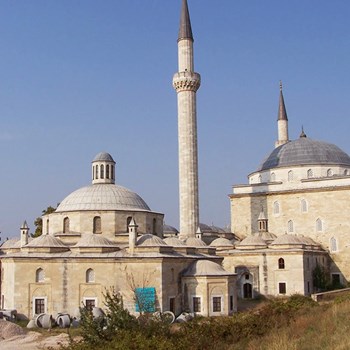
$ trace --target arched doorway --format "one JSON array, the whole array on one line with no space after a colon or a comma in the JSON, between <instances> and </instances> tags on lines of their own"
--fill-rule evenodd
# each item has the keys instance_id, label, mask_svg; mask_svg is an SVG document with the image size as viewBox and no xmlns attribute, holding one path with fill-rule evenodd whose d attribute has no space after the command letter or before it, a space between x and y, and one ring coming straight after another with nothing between
<instances>
[{"instance_id":1,"label":"arched doorway","mask_svg":"<svg viewBox=\"0 0 350 350\"><path fill-rule=\"evenodd\" d=\"M243 298L247 299L248 298L252 298L252 285L249 283L244 283L243 286Z\"/></svg>"}]
</instances>

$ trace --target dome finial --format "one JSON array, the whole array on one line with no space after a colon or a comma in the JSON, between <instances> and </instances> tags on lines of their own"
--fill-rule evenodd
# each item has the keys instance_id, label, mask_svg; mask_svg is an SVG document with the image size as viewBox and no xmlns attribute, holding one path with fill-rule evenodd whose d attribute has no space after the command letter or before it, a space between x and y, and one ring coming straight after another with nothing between
<instances>
[{"instance_id":1,"label":"dome finial","mask_svg":"<svg viewBox=\"0 0 350 350\"><path fill-rule=\"evenodd\" d=\"M281 92L283 88L282 81L283 80L280 80L280 90Z\"/></svg>"},{"instance_id":2,"label":"dome finial","mask_svg":"<svg viewBox=\"0 0 350 350\"><path fill-rule=\"evenodd\" d=\"M302 130L301 131L300 138L306 138L307 137L304 131L303 124L302 126Z\"/></svg>"}]
</instances>

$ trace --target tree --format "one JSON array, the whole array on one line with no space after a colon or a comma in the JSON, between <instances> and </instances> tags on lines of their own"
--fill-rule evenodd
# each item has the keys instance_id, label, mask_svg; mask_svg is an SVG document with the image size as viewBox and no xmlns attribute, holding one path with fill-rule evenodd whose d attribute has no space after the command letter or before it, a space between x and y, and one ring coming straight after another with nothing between
<instances>
[{"instance_id":1,"label":"tree","mask_svg":"<svg viewBox=\"0 0 350 350\"><path fill-rule=\"evenodd\" d=\"M42 231L43 227L42 217L37 217L34 222L35 228L36 226L35 233L31 235L33 238L38 237L41 235L42 235ZM51 206L48 206L47 208L42 211L42 215L50 214L54 212L57 209Z\"/></svg>"}]
</instances>

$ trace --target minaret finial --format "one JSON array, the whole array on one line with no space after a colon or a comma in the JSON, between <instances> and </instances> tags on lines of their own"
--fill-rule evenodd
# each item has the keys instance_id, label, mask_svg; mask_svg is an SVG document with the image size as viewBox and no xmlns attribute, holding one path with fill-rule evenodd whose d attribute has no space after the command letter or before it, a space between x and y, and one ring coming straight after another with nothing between
<instances>
[{"instance_id":1,"label":"minaret finial","mask_svg":"<svg viewBox=\"0 0 350 350\"><path fill-rule=\"evenodd\" d=\"M302 126L302 130L301 131L300 138L306 138L307 137L304 131L303 124Z\"/></svg>"},{"instance_id":2,"label":"minaret finial","mask_svg":"<svg viewBox=\"0 0 350 350\"><path fill-rule=\"evenodd\" d=\"M178 41L182 40L183 39L189 39L193 41L193 37L189 12L188 7L187 0L183 0L182 3L181 15L180 20L180 26L179 30Z\"/></svg>"},{"instance_id":3,"label":"minaret finial","mask_svg":"<svg viewBox=\"0 0 350 350\"><path fill-rule=\"evenodd\" d=\"M282 81L280 81L280 96L279 103L278 116L278 120L288 120L287 115L286 109L285 105L284 100L282 89Z\"/></svg>"}]
</instances>

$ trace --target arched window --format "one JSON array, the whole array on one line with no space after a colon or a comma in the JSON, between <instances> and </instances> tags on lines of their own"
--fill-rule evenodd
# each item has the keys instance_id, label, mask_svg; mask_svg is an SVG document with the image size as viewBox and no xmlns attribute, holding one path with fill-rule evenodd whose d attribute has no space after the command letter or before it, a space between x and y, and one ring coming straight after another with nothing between
<instances>
[{"instance_id":1,"label":"arched window","mask_svg":"<svg viewBox=\"0 0 350 350\"><path fill-rule=\"evenodd\" d=\"M68 217L65 217L63 221L63 233L69 233L70 231L70 221Z\"/></svg>"},{"instance_id":2,"label":"arched window","mask_svg":"<svg viewBox=\"0 0 350 350\"><path fill-rule=\"evenodd\" d=\"M37 283L40 282L44 282L45 278L45 274L43 269L42 268L38 268L36 271L36 275L35 279Z\"/></svg>"},{"instance_id":3,"label":"arched window","mask_svg":"<svg viewBox=\"0 0 350 350\"><path fill-rule=\"evenodd\" d=\"M109 179L109 164L107 164L106 167L106 179Z\"/></svg>"},{"instance_id":4,"label":"arched window","mask_svg":"<svg viewBox=\"0 0 350 350\"><path fill-rule=\"evenodd\" d=\"M156 230L157 232L156 228L157 224L156 226L157 222L156 218L154 218L153 221L152 229L152 233L155 234L157 233Z\"/></svg>"},{"instance_id":5,"label":"arched window","mask_svg":"<svg viewBox=\"0 0 350 350\"><path fill-rule=\"evenodd\" d=\"M270 180L271 182L275 182L276 181L276 177L275 173L271 173Z\"/></svg>"},{"instance_id":6,"label":"arched window","mask_svg":"<svg viewBox=\"0 0 350 350\"><path fill-rule=\"evenodd\" d=\"M132 218L130 215L127 219L126 224L126 232L129 232L129 225L132 219Z\"/></svg>"},{"instance_id":7,"label":"arched window","mask_svg":"<svg viewBox=\"0 0 350 350\"><path fill-rule=\"evenodd\" d=\"M347 176L349 175L349 170L347 169L345 170L344 171L344 175Z\"/></svg>"},{"instance_id":8,"label":"arched window","mask_svg":"<svg viewBox=\"0 0 350 350\"><path fill-rule=\"evenodd\" d=\"M280 213L280 206L278 201L275 201L273 204L273 213L276 215Z\"/></svg>"},{"instance_id":9,"label":"arched window","mask_svg":"<svg viewBox=\"0 0 350 350\"><path fill-rule=\"evenodd\" d=\"M104 166L102 163L100 166L100 178L103 179L104 179Z\"/></svg>"},{"instance_id":10,"label":"arched window","mask_svg":"<svg viewBox=\"0 0 350 350\"><path fill-rule=\"evenodd\" d=\"M98 170L99 172L98 167L98 165L96 165L95 172L95 178L98 179L99 177Z\"/></svg>"},{"instance_id":11,"label":"arched window","mask_svg":"<svg viewBox=\"0 0 350 350\"><path fill-rule=\"evenodd\" d=\"M101 226L101 217L97 216L95 218L94 216L93 223L93 232L94 234L99 233L103 232L102 231Z\"/></svg>"},{"instance_id":12,"label":"arched window","mask_svg":"<svg viewBox=\"0 0 350 350\"><path fill-rule=\"evenodd\" d=\"M92 170L92 178L94 181L95 177L95 168L93 165Z\"/></svg>"},{"instance_id":13,"label":"arched window","mask_svg":"<svg viewBox=\"0 0 350 350\"><path fill-rule=\"evenodd\" d=\"M333 172L332 169L328 169L327 172L327 177L329 177L333 176Z\"/></svg>"},{"instance_id":14,"label":"arched window","mask_svg":"<svg viewBox=\"0 0 350 350\"><path fill-rule=\"evenodd\" d=\"M294 232L294 225L292 220L289 220L288 223L288 232L290 233Z\"/></svg>"},{"instance_id":15,"label":"arched window","mask_svg":"<svg viewBox=\"0 0 350 350\"><path fill-rule=\"evenodd\" d=\"M114 172L114 165L111 165L111 179L113 179L115 178L114 175L115 177Z\"/></svg>"},{"instance_id":16,"label":"arched window","mask_svg":"<svg viewBox=\"0 0 350 350\"><path fill-rule=\"evenodd\" d=\"M337 243L337 239L334 237L333 236L330 240L330 251L332 252L336 252L338 250Z\"/></svg>"},{"instance_id":17,"label":"arched window","mask_svg":"<svg viewBox=\"0 0 350 350\"><path fill-rule=\"evenodd\" d=\"M95 282L95 274L93 269L89 268L86 272L86 283L90 283Z\"/></svg>"},{"instance_id":18,"label":"arched window","mask_svg":"<svg viewBox=\"0 0 350 350\"><path fill-rule=\"evenodd\" d=\"M316 231L320 232L323 231L323 225L322 220L318 218L316 221Z\"/></svg>"},{"instance_id":19,"label":"arched window","mask_svg":"<svg viewBox=\"0 0 350 350\"><path fill-rule=\"evenodd\" d=\"M262 177L260 174L258 177L258 183L262 183Z\"/></svg>"},{"instance_id":20,"label":"arched window","mask_svg":"<svg viewBox=\"0 0 350 350\"><path fill-rule=\"evenodd\" d=\"M304 199L302 199L301 202L301 212L306 213L308 210L308 205L306 200Z\"/></svg>"},{"instance_id":21,"label":"arched window","mask_svg":"<svg viewBox=\"0 0 350 350\"><path fill-rule=\"evenodd\" d=\"M313 173L312 169L309 169L307 172L307 178L313 178Z\"/></svg>"},{"instance_id":22,"label":"arched window","mask_svg":"<svg viewBox=\"0 0 350 350\"><path fill-rule=\"evenodd\" d=\"M293 181L293 172L291 169L288 173L288 180L289 182Z\"/></svg>"},{"instance_id":23,"label":"arched window","mask_svg":"<svg viewBox=\"0 0 350 350\"><path fill-rule=\"evenodd\" d=\"M285 269L285 262L283 258L279 258L278 261L278 268L281 269Z\"/></svg>"},{"instance_id":24,"label":"arched window","mask_svg":"<svg viewBox=\"0 0 350 350\"><path fill-rule=\"evenodd\" d=\"M46 224L46 233L49 234L49 219L47 219Z\"/></svg>"}]
</instances>

